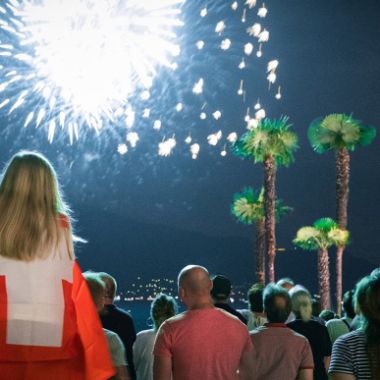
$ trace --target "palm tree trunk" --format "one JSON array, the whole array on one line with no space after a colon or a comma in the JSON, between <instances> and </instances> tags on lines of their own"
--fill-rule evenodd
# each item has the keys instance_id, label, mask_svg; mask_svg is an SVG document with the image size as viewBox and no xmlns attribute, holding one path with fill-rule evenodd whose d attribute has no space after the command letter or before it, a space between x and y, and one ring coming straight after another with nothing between
<instances>
[{"instance_id":1,"label":"palm tree trunk","mask_svg":"<svg viewBox=\"0 0 380 380\"><path fill-rule=\"evenodd\" d=\"M336 154L336 191L337 223L341 229L347 229L347 225L348 219L347 215L349 195L349 186L350 164L350 158L348 150L345 148L340 148ZM336 252L336 292L337 314L341 315L342 288L342 266L344 246L338 246Z\"/></svg>"},{"instance_id":2,"label":"palm tree trunk","mask_svg":"<svg viewBox=\"0 0 380 380\"><path fill-rule=\"evenodd\" d=\"M330 307L330 282L329 263L329 259L328 252L326 248L321 248L318 253L318 262L319 284L319 290L321 306L322 310L329 309Z\"/></svg>"},{"instance_id":3,"label":"palm tree trunk","mask_svg":"<svg viewBox=\"0 0 380 380\"><path fill-rule=\"evenodd\" d=\"M264 205L265 217L266 249L268 257L268 262L269 282L275 282L275 270L274 266L276 251L275 222L275 192L276 170L275 159L270 155L266 155L264 162Z\"/></svg>"},{"instance_id":4,"label":"palm tree trunk","mask_svg":"<svg viewBox=\"0 0 380 380\"><path fill-rule=\"evenodd\" d=\"M264 219L262 220L257 220L255 229L256 233L255 245L256 265L256 281L260 283L265 286L265 223Z\"/></svg>"}]
</instances>

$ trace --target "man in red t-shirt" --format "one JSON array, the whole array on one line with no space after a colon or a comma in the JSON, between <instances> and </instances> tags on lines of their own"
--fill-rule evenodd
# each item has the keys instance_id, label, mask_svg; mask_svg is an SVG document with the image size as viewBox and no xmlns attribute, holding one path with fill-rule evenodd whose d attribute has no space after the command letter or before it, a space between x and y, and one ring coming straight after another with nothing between
<instances>
[{"instance_id":1,"label":"man in red t-shirt","mask_svg":"<svg viewBox=\"0 0 380 380\"><path fill-rule=\"evenodd\" d=\"M245 325L232 315L220 309L214 308L210 295L212 284L208 272L203 266L189 265L182 269L178 277L179 298L188 307L187 311L169 319L162 324L158 332L153 352L154 356L154 380L170 380L172 375L172 380L192 380L196 379L213 380L253 379L253 346Z\"/></svg>"}]
</instances>

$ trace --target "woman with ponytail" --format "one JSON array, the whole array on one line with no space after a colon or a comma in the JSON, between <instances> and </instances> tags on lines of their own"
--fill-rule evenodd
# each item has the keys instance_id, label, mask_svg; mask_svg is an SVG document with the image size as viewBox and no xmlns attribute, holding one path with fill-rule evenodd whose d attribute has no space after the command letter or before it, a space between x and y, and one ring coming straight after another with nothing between
<instances>
[{"instance_id":1,"label":"woman with ponytail","mask_svg":"<svg viewBox=\"0 0 380 380\"><path fill-rule=\"evenodd\" d=\"M357 330L338 338L334 344L331 363L329 371L332 380L376 380L380 379L380 276L376 275L364 277L357 285L354 298L357 312L361 314L362 326Z\"/></svg>"},{"instance_id":2,"label":"woman with ponytail","mask_svg":"<svg viewBox=\"0 0 380 380\"><path fill-rule=\"evenodd\" d=\"M314 362L314 380L327 380L328 378L327 374L331 353L331 343L327 329L324 325L312 319L312 299L310 294L307 289L299 285L295 285L289 292L292 304L292 310L296 318L296 319L288 324L289 327L298 333L306 337L309 341L312 350Z\"/></svg>"}]
</instances>

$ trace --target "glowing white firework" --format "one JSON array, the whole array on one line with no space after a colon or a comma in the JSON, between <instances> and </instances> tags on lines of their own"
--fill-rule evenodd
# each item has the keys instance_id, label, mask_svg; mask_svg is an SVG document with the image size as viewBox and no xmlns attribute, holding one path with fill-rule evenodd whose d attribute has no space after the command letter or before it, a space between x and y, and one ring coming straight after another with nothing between
<instances>
[{"instance_id":1,"label":"glowing white firework","mask_svg":"<svg viewBox=\"0 0 380 380\"><path fill-rule=\"evenodd\" d=\"M120 155L123 155L127 153L128 152L128 148L126 144L119 144L117 150Z\"/></svg>"},{"instance_id":2,"label":"glowing white firework","mask_svg":"<svg viewBox=\"0 0 380 380\"><path fill-rule=\"evenodd\" d=\"M244 81L242 80L241 79L239 88L237 92L237 93L239 96L243 95L244 92L243 87Z\"/></svg>"},{"instance_id":3,"label":"glowing white firework","mask_svg":"<svg viewBox=\"0 0 380 380\"><path fill-rule=\"evenodd\" d=\"M231 5L231 9L235 11L236 10L238 9L238 5L239 5L237 1L234 1Z\"/></svg>"},{"instance_id":4,"label":"glowing white firework","mask_svg":"<svg viewBox=\"0 0 380 380\"><path fill-rule=\"evenodd\" d=\"M168 156L172 153L172 151L176 145L176 141L174 138L174 137L163 141L160 143L159 144L159 149L158 154L161 156L167 157Z\"/></svg>"},{"instance_id":5,"label":"glowing white firework","mask_svg":"<svg viewBox=\"0 0 380 380\"><path fill-rule=\"evenodd\" d=\"M238 68L242 70L243 69L247 66L246 65L244 58L243 58L240 63L239 62Z\"/></svg>"},{"instance_id":6,"label":"glowing white firework","mask_svg":"<svg viewBox=\"0 0 380 380\"><path fill-rule=\"evenodd\" d=\"M220 131L218 131L218 132L214 134L210 134L207 138L209 144L213 146L217 145L222 136L222 132Z\"/></svg>"},{"instance_id":7,"label":"glowing white firework","mask_svg":"<svg viewBox=\"0 0 380 380\"><path fill-rule=\"evenodd\" d=\"M275 73L274 72L270 72L267 77L268 82L271 84L275 83L277 77Z\"/></svg>"},{"instance_id":8,"label":"glowing white firework","mask_svg":"<svg viewBox=\"0 0 380 380\"><path fill-rule=\"evenodd\" d=\"M192 159L196 159L198 156L200 149L200 145L196 143L190 146L190 151L192 155Z\"/></svg>"},{"instance_id":9,"label":"glowing white firework","mask_svg":"<svg viewBox=\"0 0 380 380\"><path fill-rule=\"evenodd\" d=\"M261 104L260 104L259 100L258 100L254 107L255 110L259 110L261 108Z\"/></svg>"},{"instance_id":10,"label":"glowing white firework","mask_svg":"<svg viewBox=\"0 0 380 380\"><path fill-rule=\"evenodd\" d=\"M281 86L279 86L278 89L277 94L276 92L275 98L279 100L280 99L282 98L281 90Z\"/></svg>"},{"instance_id":11,"label":"glowing white firework","mask_svg":"<svg viewBox=\"0 0 380 380\"><path fill-rule=\"evenodd\" d=\"M181 103L177 103L176 107L176 111L179 112L183 110L183 104Z\"/></svg>"},{"instance_id":12,"label":"glowing white firework","mask_svg":"<svg viewBox=\"0 0 380 380\"><path fill-rule=\"evenodd\" d=\"M196 46L199 50L203 49L205 44L203 40L199 40L198 42L197 40Z\"/></svg>"},{"instance_id":13,"label":"glowing white firework","mask_svg":"<svg viewBox=\"0 0 380 380\"><path fill-rule=\"evenodd\" d=\"M247 123L247 129L250 130L257 128L258 124L258 120L254 119L255 118L250 118Z\"/></svg>"},{"instance_id":14,"label":"glowing white firework","mask_svg":"<svg viewBox=\"0 0 380 380\"><path fill-rule=\"evenodd\" d=\"M208 8L203 8L202 10L201 8L200 15L202 18L206 16L208 12L207 9Z\"/></svg>"},{"instance_id":15,"label":"glowing white firework","mask_svg":"<svg viewBox=\"0 0 380 380\"><path fill-rule=\"evenodd\" d=\"M221 43L221 46L220 46L222 50L228 50L230 48L231 44L231 40L227 38L228 39L224 39Z\"/></svg>"},{"instance_id":16,"label":"glowing white firework","mask_svg":"<svg viewBox=\"0 0 380 380\"><path fill-rule=\"evenodd\" d=\"M246 0L245 4L250 8L252 8L256 6L257 1L255 0Z\"/></svg>"},{"instance_id":17,"label":"glowing white firework","mask_svg":"<svg viewBox=\"0 0 380 380\"><path fill-rule=\"evenodd\" d=\"M133 111L129 111L127 114L126 121L125 119L125 123L127 127L128 128L132 128L133 125L135 121L135 112Z\"/></svg>"},{"instance_id":18,"label":"glowing white firework","mask_svg":"<svg viewBox=\"0 0 380 380\"><path fill-rule=\"evenodd\" d=\"M187 136L185 140L184 140L186 144L190 144L192 141L192 139L190 135L188 136Z\"/></svg>"},{"instance_id":19,"label":"glowing white firework","mask_svg":"<svg viewBox=\"0 0 380 380\"><path fill-rule=\"evenodd\" d=\"M267 72L270 72L276 70L279 64L279 61L277 60L272 60L268 62L267 68Z\"/></svg>"},{"instance_id":20,"label":"glowing white firework","mask_svg":"<svg viewBox=\"0 0 380 380\"><path fill-rule=\"evenodd\" d=\"M225 24L224 21L219 21L216 26L215 28L215 32L221 34L225 28Z\"/></svg>"},{"instance_id":21,"label":"glowing white firework","mask_svg":"<svg viewBox=\"0 0 380 380\"><path fill-rule=\"evenodd\" d=\"M262 18L265 18L267 14L268 11L264 4L263 4L261 8L259 8L257 15Z\"/></svg>"},{"instance_id":22,"label":"glowing white firework","mask_svg":"<svg viewBox=\"0 0 380 380\"><path fill-rule=\"evenodd\" d=\"M142 116L144 118L149 118L150 116L150 110L149 108L145 108L143 111Z\"/></svg>"},{"instance_id":23,"label":"glowing white firework","mask_svg":"<svg viewBox=\"0 0 380 380\"><path fill-rule=\"evenodd\" d=\"M27 125L33 122L38 125L44 122L49 123L49 141L54 135L55 125L69 128L69 123L81 125L85 124L99 131L103 125L103 120L112 120L117 110L138 89L142 89L141 98L146 101L150 96L149 90L160 66L171 68L175 57L180 54L180 48L175 43L176 36L175 29L182 25L180 18L180 5L185 0L160 0L159 4L151 0L132 0L108 1L86 0L11 0L1 9L8 14L7 21L0 20L2 29L7 31L14 44L0 45L0 55L9 57L9 65L5 66L4 82L0 84L0 90L6 88L19 91L19 95L3 104L11 113L26 103L34 104L45 103L50 111L41 109L28 114ZM65 114L64 119L60 115L61 111Z\"/></svg>"},{"instance_id":24,"label":"glowing white firework","mask_svg":"<svg viewBox=\"0 0 380 380\"><path fill-rule=\"evenodd\" d=\"M205 120L207 118L207 114L205 112L201 112L200 114L200 118L201 120Z\"/></svg>"},{"instance_id":25,"label":"glowing white firework","mask_svg":"<svg viewBox=\"0 0 380 380\"><path fill-rule=\"evenodd\" d=\"M219 120L220 119L222 115L221 111L218 110L216 111L212 114L215 120Z\"/></svg>"},{"instance_id":26,"label":"glowing white firework","mask_svg":"<svg viewBox=\"0 0 380 380\"><path fill-rule=\"evenodd\" d=\"M160 130L162 125L161 120L155 120L153 125L153 129L158 130Z\"/></svg>"},{"instance_id":27,"label":"glowing white firework","mask_svg":"<svg viewBox=\"0 0 380 380\"><path fill-rule=\"evenodd\" d=\"M224 157L227 155L227 152L225 148L220 152L220 154L223 158Z\"/></svg>"},{"instance_id":28,"label":"glowing white firework","mask_svg":"<svg viewBox=\"0 0 380 380\"><path fill-rule=\"evenodd\" d=\"M265 28L259 35L259 42L267 42L269 39L269 30L268 32Z\"/></svg>"},{"instance_id":29,"label":"glowing white firework","mask_svg":"<svg viewBox=\"0 0 380 380\"><path fill-rule=\"evenodd\" d=\"M256 23L251 26L252 27L247 28L247 32L250 36L257 37L258 37L261 32L261 25L258 23Z\"/></svg>"},{"instance_id":30,"label":"glowing white firework","mask_svg":"<svg viewBox=\"0 0 380 380\"><path fill-rule=\"evenodd\" d=\"M244 53L249 56L250 55L252 54L254 47L252 43L248 43L244 45Z\"/></svg>"},{"instance_id":31,"label":"glowing white firework","mask_svg":"<svg viewBox=\"0 0 380 380\"><path fill-rule=\"evenodd\" d=\"M227 136L227 140L232 143L235 143L237 141L238 137L237 133L236 132L232 132Z\"/></svg>"},{"instance_id":32,"label":"glowing white firework","mask_svg":"<svg viewBox=\"0 0 380 380\"><path fill-rule=\"evenodd\" d=\"M264 109L262 109L258 110L255 114L255 118L258 120L260 120L266 117L266 113Z\"/></svg>"},{"instance_id":33,"label":"glowing white firework","mask_svg":"<svg viewBox=\"0 0 380 380\"><path fill-rule=\"evenodd\" d=\"M137 133L135 132L129 132L127 135L126 139L130 144L132 148L135 148L137 144L138 140L139 142L139 137Z\"/></svg>"},{"instance_id":34,"label":"glowing white firework","mask_svg":"<svg viewBox=\"0 0 380 380\"><path fill-rule=\"evenodd\" d=\"M201 94L203 91L204 82L203 78L201 78L194 84L192 92L196 94Z\"/></svg>"}]
</instances>

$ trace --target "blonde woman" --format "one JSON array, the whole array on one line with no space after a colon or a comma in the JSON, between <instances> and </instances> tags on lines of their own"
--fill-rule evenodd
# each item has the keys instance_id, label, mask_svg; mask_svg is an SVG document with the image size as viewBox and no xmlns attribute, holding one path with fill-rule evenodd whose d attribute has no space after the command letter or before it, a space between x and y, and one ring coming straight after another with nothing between
<instances>
[{"instance_id":1,"label":"blonde woman","mask_svg":"<svg viewBox=\"0 0 380 380\"><path fill-rule=\"evenodd\" d=\"M329 365L332 347L326 326L312 319L312 299L310 294L307 289L299 285L297 285L288 291L291 298L292 310L295 316L295 320L286 324L294 331L306 337L309 341L312 350L314 362L314 380L328 380L327 371Z\"/></svg>"},{"instance_id":2,"label":"blonde woman","mask_svg":"<svg viewBox=\"0 0 380 380\"><path fill-rule=\"evenodd\" d=\"M138 380L153 380L153 349L154 343L158 329L165 320L174 316L178 312L177 304L174 298L165 294L158 294L152 302L151 306L150 317L153 322L153 327L152 329L140 331L133 346L134 363Z\"/></svg>"},{"instance_id":3,"label":"blonde woman","mask_svg":"<svg viewBox=\"0 0 380 380\"><path fill-rule=\"evenodd\" d=\"M43 380L47 379L62 380L100 380L109 378L113 372L102 330L93 304L78 267L75 262L69 213L69 209L63 201L54 169L47 159L40 154L32 152L21 152L13 156L5 168L0 185L0 378L16 380Z\"/></svg>"}]
</instances>

